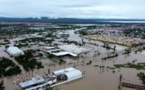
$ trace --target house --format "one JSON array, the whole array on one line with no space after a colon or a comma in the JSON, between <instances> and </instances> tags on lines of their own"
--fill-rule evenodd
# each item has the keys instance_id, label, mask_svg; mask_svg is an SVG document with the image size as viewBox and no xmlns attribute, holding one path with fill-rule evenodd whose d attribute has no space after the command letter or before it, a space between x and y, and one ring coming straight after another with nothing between
<instances>
[{"instance_id":1,"label":"house","mask_svg":"<svg viewBox=\"0 0 145 90\"><path fill-rule=\"evenodd\" d=\"M11 56L15 56L24 55L24 52L17 47L9 47L8 46L7 51Z\"/></svg>"}]
</instances>

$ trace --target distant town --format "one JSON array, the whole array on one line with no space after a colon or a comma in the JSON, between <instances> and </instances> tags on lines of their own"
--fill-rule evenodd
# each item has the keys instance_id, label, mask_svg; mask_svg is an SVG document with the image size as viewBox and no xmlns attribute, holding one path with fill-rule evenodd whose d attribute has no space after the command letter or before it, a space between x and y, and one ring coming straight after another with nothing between
<instances>
[{"instance_id":1,"label":"distant town","mask_svg":"<svg viewBox=\"0 0 145 90\"><path fill-rule=\"evenodd\" d=\"M11 21L1 21L0 24L0 90L145 90L145 63L144 59L145 53L145 23L107 22L98 22L91 20L91 24L81 23L78 21L77 23L67 20L64 22L66 23L42 21L46 19L44 16L40 21ZM66 22L71 22L67 24Z\"/></svg>"}]
</instances>

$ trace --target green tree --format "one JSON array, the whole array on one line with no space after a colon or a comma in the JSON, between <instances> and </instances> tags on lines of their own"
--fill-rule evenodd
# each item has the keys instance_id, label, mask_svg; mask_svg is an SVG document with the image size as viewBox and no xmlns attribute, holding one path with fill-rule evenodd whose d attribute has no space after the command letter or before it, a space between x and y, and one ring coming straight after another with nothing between
<instances>
[{"instance_id":1,"label":"green tree","mask_svg":"<svg viewBox=\"0 0 145 90\"><path fill-rule=\"evenodd\" d=\"M4 85L4 81L0 81L0 90L4 90L5 89Z\"/></svg>"},{"instance_id":2,"label":"green tree","mask_svg":"<svg viewBox=\"0 0 145 90\"><path fill-rule=\"evenodd\" d=\"M145 74L142 72L138 73L137 75L144 85L145 83Z\"/></svg>"}]
</instances>

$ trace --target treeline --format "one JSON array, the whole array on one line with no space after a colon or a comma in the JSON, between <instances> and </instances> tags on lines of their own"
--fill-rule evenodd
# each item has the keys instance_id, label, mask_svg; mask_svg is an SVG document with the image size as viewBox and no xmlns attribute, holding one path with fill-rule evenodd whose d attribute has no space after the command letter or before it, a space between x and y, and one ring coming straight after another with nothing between
<instances>
[{"instance_id":1,"label":"treeline","mask_svg":"<svg viewBox=\"0 0 145 90\"><path fill-rule=\"evenodd\" d=\"M5 89L4 85L4 81L0 81L0 90L4 90Z\"/></svg>"},{"instance_id":2,"label":"treeline","mask_svg":"<svg viewBox=\"0 0 145 90\"><path fill-rule=\"evenodd\" d=\"M15 57L15 60L20 64L21 64L26 71L32 70L36 68L38 69L43 68L42 63L37 61L32 55L33 52L34 54L34 51L32 50L28 50L24 52L26 54L24 55L20 55L22 56Z\"/></svg>"},{"instance_id":3,"label":"treeline","mask_svg":"<svg viewBox=\"0 0 145 90\"><path fill-rule=\"evenodd\" d=\"M6 58L2 57L0 61L0 77L5 76L11 76L12 75L21 73L21 70L19 66L15 65L15 63L11 62L13 61Z\"/></svg>"},{"instance_id":4,"label":"treeline","mask_svg":"<svg viewBox=\"0 0 145 90\"><path fill-rule=\"evenodd\" d=\"M123 34L126 36L137 37L141 37L139 38L145 39L145 29L141 29L139 28L137 29L128 29L123 31Z\"/></svg>"}]
</instances>

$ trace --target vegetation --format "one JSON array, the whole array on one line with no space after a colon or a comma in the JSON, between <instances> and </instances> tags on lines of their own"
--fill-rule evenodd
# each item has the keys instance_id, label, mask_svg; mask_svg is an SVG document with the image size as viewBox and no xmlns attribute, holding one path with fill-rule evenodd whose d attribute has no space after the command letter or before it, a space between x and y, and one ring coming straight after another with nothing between
<instances>
[{"instance_id":1,"label":"vegetation","mask_svg":"<svg viewBox=\"0 0 145 90\"><path fill-rule=\"evenodd\" d=\"M25 55L20 55L22 56L15 57L15 60L20 64L21 64L26 71L32 70L36 68L38 69L43 68L42 63L41 62L37 62L37 60L32 56L32 52L33 53L35 52L32 50L27 50L26 52L25 50Z\"/></svg>"},{"instance_id":2,"label":"vegetation","mask_svg":"<svg viewBox=\"0 0 145 90\"><path fill-rule=\"evenodd\" d=\"M21 69L16 65L14 64L16 63L11 62L13 61L6 58L2 57L0 61L0 77L5 76L11 76L12 75L21 73Z\"/></svg>"},{"instance_id":3,"label":"vegetation","mask_svg":"<svg viewBox=\"0 0 145 90\"><path fill-rule=\"evenodd\" d=\"M116 53L112 54L111 54L106 57L102 58L102 60L110 59L111 58L118 57L118 54Z\"/></svg>"},{"instance_id":4,"label":"vegetation","mask_svg":"<svg viewBox=\"0 0 145 90\"><path fill-rule=\"evenodd\" d=\"M125 49L123 53L124 54L130 54L131 53L131 49Z\"/></svg>"},{"instance_id":5,"label":"vegetation","mask_svg":"<svg viewBox=\"0 0 145 90\"><path fill-rule=\"evenodd\" d=\"M138 73L137 74L138 78L142 81L143 84L145 84L145 74L142 72Z\"/></svg>"},{"instance_id":6,"label":"vegetation","mask_svg":"<svg viewBox=\"0 0 145 90\"><path fill-rule=\"evenodd\" d=\"M8 26L4 28L8 28L6 29L1 29L0 32L0 36L1 34L0 38L2 39L6 39L14 37L17 37L18 35L31 34L39 32L43 32L43 30L33 30L28 28L30 27L26 26L20 26L22 25L18 26L14 26L12 27Z\"/></svg>"},{"instance_id":7,"label":"vegetation","mask_svg":"<svg viewBox=\"0 0 145 90\"><path fill-rule=\"evenodd\" d=\"M81 35L88 35L88 32L84 30L80 30L79 33Z\"/></svg>"},{"instance_id":8,"label":"vegetation","mask_svg":"<svg viewBox=\"0 0 145 90\"><path fill-rule=\"evenodd\" d=\"M4 81L0 81L0 90L4 90L5 89L4 85Z\"/></svg>"},{"instance_id":9,"label":"vegetation","mask_svg":"<svg viewBox=\"0 0 145 90\"><path fill-rule=\"evenodd\" d=\"M54 55L52 54L48 54L48 58L50 59L54 58Z\"/></svg>"},{"instance_id":10,"label":"vegetation","mask_svg":"<svg viewBox=\"0 0 145 90\"><path fill-rule=\"evenodd\" d=\"M116 50L116 46L115 46L112 48L108 43L104 42L104 46L103 44L102 47L107 49L108 50L112 49L113 50L115 51Z\"/></svg>"},{"instance_id":11,"label":"vegetation","mask_svg":"<svg viewBox=\"0 0 145 90\"><path fill-rule=\"evenodd\" d=\"M125 36L134 37L141 37L139 38L145 39L145 35L144 32L145 34L145 29L141 29L140 28L136 29L128 29L123 31L123 32Z\"/></svg>"},{"instance_id":12,"label":"vegetation","mask_svg":"<svg viewBox=\"0 0 145 90\"><path fill-rule=\"evenodd\" d=\"M115 64L114 67L119 68L124 67L124 65L120 64Z\"/></svg>"},{"instance_id":13,"label":"vegetation","mask_svg":"<svg viewBox=\"0 0 145 90\"><path fill-rule=\"evenodd\" d=\"M81 45L76 41L72 41L66 40L68 41L60 41L64 43L70 44Z\"/></svg>"},{"instance_id":14,"label":"vegetation","mask_svg":"<svg viewBox=\"0 0 145 90\"><path fill-rule=\"evenodd\" d=\"M55 37L57 36L53 35L53 33L49 33L44 37Z\"/></svg>"},{"instance_id":15,"label":"vegetation","mask_svg":"<svg viewBox=\"0 0 145 90\"><path fill-rule=\"evenodd\" d=\"M44 90L54 90L52 89L54 88L48 87Z\"/></svg>"},{"instance_id":16,"label":"vegetation","mask_svg":"<svg viewBox=\"0 0 145 90\"><path fill-rule=\"evenodd\" d=\"M13 46L19 47L19 48L28 46L28 43L23 43L25 44L20 43L16 45Z\"/></svg>"},{"instance_id":17,"label":"vegetation","mask_svg":"<svg viewBox=\"0 0 145 90\"><path fill-rule=\"evenodd\" d=\"M114 67L119 68L123 67L128 68L134 68L140 70L145 70L145 63L140 63L136 64L130 63L126 63L128 64L115 64Z\"/></svg>"},{"instance_id":18,"label":"vegetation","mask_svg":"<svg viewBox=\"0 0 145 90\"><path fill-rule=\"evenodd\" d=\"M63 64L67 62L62 59L60 59L59 62L59 64Z\"/></svg>"},{"instance_id":19,"label":"vegetation","mask_svg":"<svg viewBox=\"0 0 145 90\"><path fill-rule=\"evenodd\" d=\"M139 52L143 52L141 51L145 50L145 46L141 47L139 47L136 51L135 49L135 53Z\"/></svg>"},{"instance_id":20,"label":"vegetation","mask_svg":"<svg viewBox=\"0 0 145 90\"><path fill-rule=\"evenodd\" d=\"M100 46L96 43L86 42L89 44L95 45L96 46ZM84 40L83 42L85 43Z\"/></svg>"}]
</instances>

